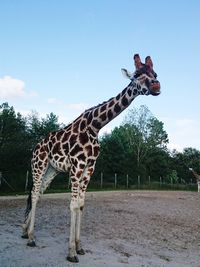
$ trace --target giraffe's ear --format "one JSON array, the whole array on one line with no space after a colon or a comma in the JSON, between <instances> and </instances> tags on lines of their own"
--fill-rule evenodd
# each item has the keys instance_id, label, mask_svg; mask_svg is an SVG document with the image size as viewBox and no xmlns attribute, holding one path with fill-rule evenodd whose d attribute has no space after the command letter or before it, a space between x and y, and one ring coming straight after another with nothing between
<instances>
[{"instance_id":1,"label":"giraffe's ear","mask_svg":"<svg viewBox=\"0 0 200 267\"><path fill-rule=\"evenodd\" d=\"M190 168L188 169L191 171L194 169Z\"/></svg>"},{"instance_id":2,"label":"giraffe's ear","mask_svg":"<svg viewBox=\"0 0 200 267\"><path fill-rule=\"evenodd\" d=\"M123 68L121 70L124 77L130 79L134 78L133 77L133 74L127 70Z\"/></svg>"}]
</instances>

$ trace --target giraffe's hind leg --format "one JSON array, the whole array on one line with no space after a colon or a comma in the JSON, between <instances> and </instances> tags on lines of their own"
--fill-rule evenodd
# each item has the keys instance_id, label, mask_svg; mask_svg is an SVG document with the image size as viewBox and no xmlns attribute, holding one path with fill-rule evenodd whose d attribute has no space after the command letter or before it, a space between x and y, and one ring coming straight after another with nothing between
<instances>
[{"instance_id":1,"label":"giraffe's hind leg","mask_svg":"<svg viewBox=\"0 0 200 267\"><path fill-rule=\"evenodd\" d=\"M50 165L52 164L48 164L47 170L46 171L42 179L42 181L40 193L43 194L54 178L59 172Z\"/></svg>"},{"instance_id":2,"label":"giraffe's hind leg","mask_svg":"<svg viewBox=\"0 0 200 267\"><path fill-rule=\"evenodd\" d=\"M27 204L25 214L25 219L23 224L22 225L23 232L21 237L24 238L28 239L28 230L30 223L31 212L32 202L31 197L32 187L31 187L28 198L27 199ZM33 187L33 184L32 185Z\"/></svg>"},{"instance_id":3,"label":"giraffe's hind leg","mask_svg":"<svg viewBox=\"0 0 200 267\"><path fill-rule=\"evenodd\" d=\"M34 229L35 217L36 207L40 194L42 179L47 169L48 164L47 159L47 153L46 156L43 160L42 162L39 158L40 157L34 157L32 161L32 168L33 182L31 191L27 200L27 206L25 214L25 221L22 227L23 227L23 233L22 237L27 239L27 233L28 235L28 241L27 245L30 246L35 246L34 233Z\"/></svg>"},{"instance_id":4,"label":"giraffe's hind leg","mask_svg":"<svg viewBox=\"0 0 200 267\"><path fill-rule=\"evenodd\" d=\"M35 180L34 186L31 192L31 204L32 202L30 213L29 213L27 218L25 230L27 230L27 234L26 235L26 231L22 237L26 238L28 233L28 240L29 238L27 245L32 247L36 245L35 242L34 235L34 231L35 217L36 207L40 194L44 192L58 172L49 164L48 165L43 175L38 176Z\"/></svg>"},{"instance_id":5,"label":"giraffe's hind leg","mask_svg":"<svg viewBox=\"0 0 200 267\"><path fill-rule=\"evenodd\" d=\"M41 180L42 179L38 179L37 184L36 182L32 190L31 195L32 206L28 219L27 224L28 222L28 227L27 231L28 235L28 240L29 238L27 245L33 247L37 245L35 244L34 231L35 217L36 207L40 194Z\"/></svg>"}]
</instances>

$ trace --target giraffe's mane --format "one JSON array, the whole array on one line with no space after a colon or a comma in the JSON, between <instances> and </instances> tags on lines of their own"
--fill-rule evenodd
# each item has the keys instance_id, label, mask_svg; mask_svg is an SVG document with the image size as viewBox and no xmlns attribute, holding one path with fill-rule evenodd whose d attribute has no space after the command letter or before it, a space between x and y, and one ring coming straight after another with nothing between
<instances>
[{"instance_id":1,"label":"giraffe's mane","mask_svg":"<svg viewBox=\"0 0 200 267\"><path fill-rule=\"evenodd\" d=\"M105 101L95 106L91 107L88 109L87 109L83 112L75 119L67 124L64 128L57 130L60 131L64 129L65 130L70 127L73 123L77 123L75 122L77 121L86 114L91 111L102 106L108 102L114 99L114 97L111 98L107 101Z\"/></svg>"},{"instance_id":2,"label":"giraffe's mane","mask_svg":"<svg viewBox=\"0 0 200 267\"><path fill-rule=\"evenodd\" d=\"M102 106L116 98L117 97L111 97L110 99L101 103L91 107L82 112L77 118L70 122L64 127L58 130L58 131L62 131L63 129L66 130L74 123L75 123L82 117L86 114L97 108L101 107ZM122 95L124 95L126 91L126 87L124 90L123 88L123 91L117 95L117 96L121 94Z\"/></svg>"},{"instance_id":3,"label":"giraffe's mane","mask_svg":"<svg viewBox=\"0 0 200 267\"><path fill-rule=\"evenodd\" d=\"M114 99L114 97L110 98L110 99L99 104L91 107L91 108L85 110L83 113L85 113L89 111L93 110L100 107L101 106L102 106L108 102Z\"/></svg>"},{"instance_id":4,"label":"giraffe's mane","mask_svg":"<svg viewBox=\"0 0 200 267\"><path fill-rule=\"evenodd\" d=\"M102 106L116 98L120 95L123 96L125 93L127 89L127 87L123 89L121 93L119 93L116 97L112 97L108 100L101 103L97 105L85 110L83 113L85 113L89 111L91 111L95 109L100 107L101 106Z\"/></svg>"}]
</instances>

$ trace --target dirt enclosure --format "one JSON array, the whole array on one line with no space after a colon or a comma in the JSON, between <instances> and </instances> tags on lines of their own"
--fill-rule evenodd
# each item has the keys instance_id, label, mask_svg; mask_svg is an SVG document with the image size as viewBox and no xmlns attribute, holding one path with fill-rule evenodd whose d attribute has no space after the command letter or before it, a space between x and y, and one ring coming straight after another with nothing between
<instances>
[{"instance_id":1,"label":"dirt enclosure","mask_svg":"<svg viewBox=\"0 0 200 267\"><path fill-rule=\"evenodd\" d=\"M26 246L26 240L21 238L21 227L25 206L25 197L0 197L0 266L5 267L9 266L16 267L46 267L44 266L57 267L101 267L105 266L110 267L163 267L167 266L174 267L181 266L179 267L200 267L200 195L196 192L165 192L143 191L125 191L123 192L109 192L87 193L86 204L83 217L82 228L82 242L86 251L85 255L79 257L79 263L73 264L66 261L66 257L68 245L70 215L69 208L70 194L64 194L44 195L38 205L36 216L36 224L35 231L37 247L31 248Z\"/></svg>"}]
</instances>

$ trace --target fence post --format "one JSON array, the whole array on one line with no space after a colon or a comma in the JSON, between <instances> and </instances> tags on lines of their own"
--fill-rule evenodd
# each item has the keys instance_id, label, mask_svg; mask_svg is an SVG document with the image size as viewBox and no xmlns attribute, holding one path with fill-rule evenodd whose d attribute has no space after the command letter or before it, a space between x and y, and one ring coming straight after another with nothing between
<instances>
[{"instance_id":1,"label":"fence post","mask_svg":"<svg viewBox=\"0 0 200 267\"><path fill-rule=\"evenodd\" d=\"M140 185L140 175L138 175L138 188Z\"/></svg>"},{"instance_id":2,"label":"fence post","mask_svg":"<svg viewBox=\"0 0 200 267\"><path fill-rule=\"evenodd\" d=\"M160 175L160 187L162 184L162 177Z\"/></svg>"},{"instance_id":3,"label":"fence post","mask_svg":"<svg viewBox=\"0 0 200 267\"><path fill-rule=\"evenodd\" d=\"M149 187L151 182L150 176L149 174Z\"/></svg>"},{"instance_id":4,"label":"fence post","mask_svg":"<svg viewBox=\"0 0 200 267\"><path fill-rule=\"evenodd\" d=\"M126 179L127 177L127 190L129 186L129 176L128 173Z\"/></svg>"},{"instance_id":5,"label":"fence post","mask_svg":"<svg viewBox=\"0 0 200 267\"><path fill-rule=\"evenodd\" d=\"M0 187L2 183L2 172L0 172Z\"/></svg>"},{"instance_id":6,"label":"fence post","mask_svg":"<svg viewBox=\"0 0 200 267\"><path fill-rule=\"evenodd\" d=\"M103 172L101 172L101 183L100 186L102 190L103 187Z\"/></svg>"},{"instance_id":7,"label":"fence post","mask_svg":"<svg viewBox=\"0 0 200 267\"><path fill-rule=\"evenodd\" d=\"M71 179L69 174L68 185L68 189L70 189Z\"/></svg>"},{"instance_id":8,"label":"fence post","mask_svg":"<svg viewBox=\"0 0 200 267\"><path fill-rule=\"evenodd\" d=\"M115 190L117 186L117 173L115 173Z\"/></svg>"},{"instance_id":9,"label":"fence post","mask_svg":"<svg viewBox=\"0 0 200 267\"><path fill-rule=\"evenodd\" d=\"M25 194L27 191L28 183L29 171L27 170L26 176L25 189Z\"/></svg>"}]
</instances>

